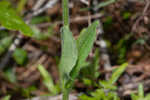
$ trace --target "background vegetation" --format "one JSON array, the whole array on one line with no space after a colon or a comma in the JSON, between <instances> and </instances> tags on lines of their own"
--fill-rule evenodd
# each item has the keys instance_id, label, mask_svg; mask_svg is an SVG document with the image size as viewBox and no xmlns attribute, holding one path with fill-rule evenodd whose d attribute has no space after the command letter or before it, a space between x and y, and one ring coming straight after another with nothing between
<instances>
[{"instance_id":1,"label":"background vegetation","mask_svg":"<svg viewBox=\"0 0 150 100\"><path fill-rule=\"evenodd\" d=\"M63 92L65 96L70 95L69 100L146 100L150 100L149 89L150 91L150 82L149 78L150 60L149 62L150 54L150 34L149 36L150 29L149 27L150 23L149 18L150 0L69 0L68 4L60 0L1 0L0 3L0 98L3 100L20 100L32 98L39 99L47 98L47 100L51 98L52 100L61 98L60 94ZM67 98L63 99L67 100Z\"/></svg>"}]
</instances>

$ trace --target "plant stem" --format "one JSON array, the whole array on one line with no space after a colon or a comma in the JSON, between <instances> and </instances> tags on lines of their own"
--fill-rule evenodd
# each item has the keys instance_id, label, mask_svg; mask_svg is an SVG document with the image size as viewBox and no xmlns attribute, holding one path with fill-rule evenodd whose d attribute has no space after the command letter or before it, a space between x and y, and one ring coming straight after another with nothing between
<instances>
[{"instance_id":1,"label":"plant stem","mask_svg":"<svg viewBox=\"0 0 150 100\"><path fill-rule=\"evenodd\" d=\"M62 4L63 10L63 22L64 26L68 26L69 28L69 0L63 0ZM69 100L69 89L65 88L65 84L62 84L63 94L63 99L61 100ZM63 79L62 77L61 79ZM64 83L63 81L62 83Z\"/></svg>"},{"instance_id":2,"label":"plant stem","mask_svg":"<svg viewBox=\"0 0 150 100\"><path fill-rule=\"evenodd\" d=\"M64 89L63 94L63 99L61 100L69 100L69 91L66 89Z\"/></svg>"},{"instance_id":3,"label":"plant stem","mask_svg":"<svg viewBox=\"0 0 150 100\"><path fill-rule=\"evenodd\" d=\"M68 5L69 1L67 0L63 0L62 6L63 8L63 20L65 27L66 25L69 26L69 6Z\"/></svg>"}]
</instances>

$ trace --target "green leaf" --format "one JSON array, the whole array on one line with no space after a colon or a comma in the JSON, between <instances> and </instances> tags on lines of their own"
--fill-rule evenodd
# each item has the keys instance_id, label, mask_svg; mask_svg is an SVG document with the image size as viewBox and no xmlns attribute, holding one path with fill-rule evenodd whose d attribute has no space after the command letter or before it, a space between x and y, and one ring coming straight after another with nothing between
<instances>
[{"instance_id":1,"label":"green leaf","mask_svg":"<svg viewBox=\"0 0 150 100\"><path fill-rule=\"evenodd\" d=\"M53 95L54 93L54 95L58 93L53 81L53 80L51 76L45 68L41 65L40 66L39 64L38 69L43 79L43 82L44 84Z\"/></svg>"},{"instance_id":2,"label":"green leaf","mask_svg":"<svg viewBox=\"0 0 150 100\"><path fill-rule=\"evenodd\" d=\"M32 36L32 38L36 39L37 40L44 40L48 39L48 36L49 38L52 34L52 32L44 33L40 32L40 30L34 26L31 27L34 33Z\"/></svg>"},{"instance_id":3,"label":"green leaf","mask_svg":"<svg viewBox=\"0 0 150 100\"><path fill-rule=\"evenodd\" d=\"M14 51L13 56L13 57L17 64L21 65L25 64L25 63L27 60L27 52L24 50L20 48L18 48Z\"/></svg>"},{"instance_id":4,"label":"green leaf","mask_svg":"<svg viewBox=\"0 0 150 100\"><path fill-rule=\"evenodd\" d=\"M92 80L91 80L87 78L83 78L83 84L87 86L92 86Z\"/></svg>"},{"instance_id":5,"label":"green leaf","mask_svg":"<svg viewBox=\"0 0 150 100\"><path fill-rule=\"evenodd\" d=\"M85 30L84 31L83 30L81 34L77 40L77 43L78 53L79 51L78 56L78 64L79 66L83 63L81 62L84 62L91 50L92 50L93 44L96 39L96 29L99 23L100 22L96 21L94 23Z\"/></svg>"},{"instance_id":6,"label":"green leaf","mask_svg":"<svg viewBox=\"0 0 150 100\"><path fill-rule=\"evenodd\" d=\"M0 24L6 28L12 30L17 30L21 31L24 35L29 36L31 36L33 33L30 27L26 24L25 23L22 19L21 17L17 16L17 14L13 8L12 8L10 3L7 1L3 1L5 0L1 1L0 2Z\"/></svg>"},{"instance_id":7,"label":"green leaf","mask_svg":"<svg viewBox=\"0 0 150 100\"><path fill-rule=\"evenodd\" d=\"M150 94L147 94L145 98L145 100L150 100Z\"/></svg>"},{"instance_id":8,"label":"green leaf","mask_svg":"<svg viewBox=\"0 0 150 100\"><path fill-rule=\"evenodd\" d=\"M113 72L113 73L110 79L109 78L109 83L112 84L114 84L125 70L128 65L128 63L125 63L120 66L120 67L115 70L115 72Z\"/></svg>"},{"instance_id":9,"label":"green leaf","mask_svg":"<svg viewBox=\"0 0 150 100\"><path fill-rule=\"evenodd\" d=\"M101 83L100 84L104 89L115 90L118 88L112 84L111 84L107 81L103 80L99 82Z\"/></svg>"},{"instance_id":10,"label":"green leaf","mask_svg":"<svg viewBox=\"0 0 150 100\"><path fill-rule=\"evenodd\" d=\"M150 100L150 94L147 94L144 98L144 92L143 85L141 84L139 84L138 89L138 95L134 94L131 94L131 96L132 100Z\"/></svg>"},{"instance_id":11,"label":"green leaf","mask_svg":"<svg viewBox=\"0 0 150 100\"><path fill-rule=\"evenodd\" d=\"M132 14L131 13L126 11L126 12L123 13L123 19L126 20L130 18Z\"/></svg>"},{"instance_id":12,"label":"green leaf","mask_svg":"<svg viewBox=\"0 0 150 100\"><path fill-rule=\"evenodd\" d=\"M140 98L144 98L144 94L143 85L141 83L138 88L138 94Z\"/></svg>"},{"instance_id":13,"label":"green leaf","mask_svg":"<svg viewBox=\"0 0 150 100\"><path fill-rule=\"evenodd\" d=\"M3 38L0 42L0 56L3 54L10 45L12 42L12 37L7 37Z\"/></svg>"},{"instance_id":14,"label":"green leaf","mask_svg":"<svg viewBox=\"0 0 150 100\"><path fill-rule=\"evenodd\" d=\"M4 97L3 96L2 100L10 100L11 99L11 95L8 95Z\"/></svg>"},{"instance_id":15,"label":"green leaf","mask_svg":"<svg viewBox=\"0 0 150 100\"><path fill-rule=\"evenodd\" d=\"M95 100L105 100L106 99L107 100L107 98L103 89L97 89L97 90L91 93L91 95L93 96L93 99L95 99ZM104 98L105 98L105 99Z\"/></svg>"},{"instance_id":16,"label":"green leaf","mask_svg":"<svg viewBox=\"0 0 150 100\"><path fill-rule=\"evenodd\" d=\"M64 74L65 75L69 75L71 71L75 65L77 60L78 53L77 51L75 39L73 37L71 31L70 31L68 26L64 26L62 29L61 40L62 40L61 44L62 42L62 53L61 57L60 64L59 66L61 75L63 75L62 77L64 78Z\"/></svg>"},{"instance_id":17,"label":"green leaf","mask_svg":"<svg viewBox=\"0 0 150 100\"><path fill-rule=\"evenodd\" d=\"M23 88L23 87L19 89L20 94L24 97L29 98L33 97L31 96L33 92L37 90L38 89L34 86L36 85L32 85L30 86L29 86L25 88Z\"/></svg>"},{"instance_id":18,"label":"green leaf","mask_svg":"<svg viewBox=\"0 0 150 100\"><path fill-rule=\"evenodd\" d=\"M131 96L132 100L138 100L139 98L137 95L133 94L131 94Z\"/></svg>"},{"instance_id":19,"label":"green leaf","mask_svg":"<svg viewBox=\"0 0 150 100\"><path fill-rule=\"evenodd\" d=\"M21 13L25 7L25 5L27 2L27 0L19 0L17 6L17 12Z\"/></svg>"},{"instance_id":20,"label":"green leaf","mask_svg":"<svg viewBox=\"0 0 150 100\"><path fill-rule=\"evenodd\" d=\"M82 65L82 67L81 65L82 69L80 73L81 73L82 77L86 77L92 80L98 79L97 78L100 76L100 72L98 71L99 67L99 62L100 54L99 49L98 47L95 51L95 53L92 61L88 62L90 61L85 61L86 63L90 63L85 66ZM95 83L94 80L93 82Z\"/></svg>"},{"instance_id":21,"label":"green leaf","mask_svg":"<svg viewBox=\"0 0 150 100\"><path fill-rule=\"evenodd\" d=\"M88 96L84 94L83 93L80 97L79 95L79 100L96 100L92 98L94 97L92 97Z\"/></svg>"},{"instance_id":22,"label":"green leaf","mask_svg":"<svg viewBox=\"0 0 150 100\"><path fill-rule=\"evenodd\" d=\"M90 69L91 73L92 71L92 76L90 76L94 78L93 79L99 78L98 77L100 74L99 70L98 72L99 66L99 60L100 56L99 52L100 54L98 47L95 52L95 54L93 60L92 66L90 66L91 71Z\"/></svg>"},{"instance_id":23,"label":"green leaf","mask_svg":"<svg viewBox=\"0 0 150 100\"><path fill-rule=\"evenodd\" d=\"M33 24L38 24L46 22L50 22L51 18L50 20L49 16L36 16L32 18L30 23Z\"/></svg>"},{"instance_id":24,"label":"green leaf","mask_svg":"<svg viewBox=\"0 0 150 100\"><path fill-rule=\"evenodd\" d=\"M98 9L109 5L116 2L118 0L109 0L102 2L95 6L95 9Z\"/></svg>"},{"instance_id":25,"label":"green leaf","mask_svg":"<svg viewBox=\"0 0 150 100\"><path fill-rule=\"evenodd\" d=\"M15 72L13 68L11 67L8 68L4 70L4 76L6 79L7 80L12 83L17 83L17 80Z\"/></svg>"},{"instance_id":26,"label":"green leaf","mask_svg":"<svg viewBox=\"0 0 150 100\"><path fill-rule=\"evenodd\" d=\"M88 94L88 96L84 94L83 94L80 96L79 97L80 100L120 100L120 99L116 92L112 91L110 91L106 93L107 92L103 89L96 89L96 91L90 93L91 95L90 97Z\"/></svg>"},{"instance_id":27,"label":"green leaf","mask_svg":"<svg viewBox=\"0 0 150 100\"><path fill-rule=\"evenodd\" d=\"M78 39L77 40L78 55L78 60L76 65L72 71L71 74L71 78L75 79L79 72L82 67L82 65L81 67L82 63L84 63L88 55L92 49L94 41L96 40L96 29L99 24L99 23L100 22L96 21L92 24L86 29L83 30L80 35Z\"/></svg>"}]
</instances>

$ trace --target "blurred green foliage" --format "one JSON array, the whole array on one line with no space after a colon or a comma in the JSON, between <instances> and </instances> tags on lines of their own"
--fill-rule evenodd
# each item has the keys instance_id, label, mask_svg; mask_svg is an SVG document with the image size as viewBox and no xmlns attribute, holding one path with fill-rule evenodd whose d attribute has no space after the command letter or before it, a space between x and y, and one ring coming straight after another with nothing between
<instances>
[{"instance_id":1,"label":"blurred green foliage","mask_svg":"<svg viewBox=\"0 0 150 100\"><path fill-rule=\"evenodd\" d=\"M138 88L138 94L136 94L132 93L131 96L132 100L150 100L150 93L149 93L145 96L144 97L144 92L143 85L141 83Z\"/></svg>"},{"instance_id":2,"label":"blurred green foliage","mask_svg":"<svg viewBox=\"0 0 150 100\"><path fill-rule=\"evenodd\" d=\"M24 65L27 61L28 57L27 53L24 49L20 48L16 48L14 52L13 53L13 57L17 64L22 65Z\"/></svg>"},{"instance_id":3,"label":"blurred green foliage","mask_svg":"<svg viewBox=\"0 0 150 100\"><path fill-rule=\"evenodd\" d=\"M50 17L46 16L35 16L37 17L33 17L30 23L33 24L38 24L44 22L49 22L51 20Z\"/></svg>"},{"instance_id":4,"label":"blurred green foliage","mask_svg":"<svg viewBox=\"0 0 150 100\"><path fill-rule=\"evenodd\" d=\"M19 0L18 2L16 11L20 13L22 12L24 8L27 1L28 0Z\"/></svg>"},{"instance_id":5,"label":"blurred green foliage","mask_svg":"<svg viewBox=\"0 0 150 100\"><path fill-rule=\"evenodd\" d=\"M124 20L128 20L132 15L129 11L125 11L127 12L124 12L122 16Z\"/></svg>"},{"instance_id":6,"label":"blurred green foliage","mask_svg":"<svg viewBox=\"0 0 150 100\"><path fill-rule=\"evenodd\" d=\"M11 35L8 31L4 30L0 30L0 40Z\"/></svg>"},{"instance_id":7,"label":"blurred green foliage","mask_svg":"<svg viewBox=\"0 0 150 100\"><path fill-rule=\"evenodd\" d=\"M49 38L54 32L53 31L53 27L49 27L48 30L48 32L44 32L46 33L40 31L37 27L33 26L31 27L34 33L32 36L33 39L40 40L45 40Z\"/></svg>"},{"instance_id":8,"label":"blurred green foliage","mask_svg":"<svg viewBox=\"0 0 150 100\"><path fill-rule=\"evenodd\" d=\"M10 100L11 99L11 95L6 95L8 96L4 96L1 100Z\"/></svg>"},{"instance_id":9,"label":"blurred green foliage","mask_svg":"<svg viewBox=\"0 0 150 100\"><path fill-rule=\"evenodd\" d=\"M10 36L6 37L5 37L0 40L0 56L5 52L6 52L8 47L9 47L12 42L12 37Z\"/></svg>"},{"instance_id":10,"label":"blurred green foliage","mask_svg":"<svg viewBox=\"0 0 150 100\"><path fill-rule=\"evenodd\" d=\"M84 81L84 78L88 78L94 81L94 80L98 78L100 74L100 72L98 71L100 67L99 64L100 58L99 60L100 56L100 53L98 47L95 51L95 53L92 61L91 62L85 61L85 65L83 66L82 64L83 67L81 71L81 73L82 77L79 78L83 78Z\"/></svg>"},{"instance_id":11,"label":"blurred green foliage","mask_svg":"<svg viewBox=\"0 0 150 100\"><path fill-rule=\"evenodd\" d=\"M105 22L104 20L103 26L105 30L109 29L113 23L113 19L112 16L109 16L105 17Z\"/></svg>"},{"instance_id":12,"label":"blurred green foliage","mask_svg":"<svg viewBox=\"0 0 150 100\"><path fill-rule=\"evenodd\" d=\"M116 91L115 91L117 88L114 84L125 70L128 65L129 64L125 63L121 65L120 66L120 67L116 69L115 68L115 72L114 70L110 79L106 81L107 80L101 80L99 81L98 90L97 88L94 92L90 92L90 96L88 96L84 94L83 94L80 96L79 97L80 100L120 100L119 96L118 96Z\"/></svg>"},{"instance_id":13,"label":"blurred green foliage","mask_svg":"<svg viewBox=\"0 0 150 100\"><path fill-rule=\"evenodd\" d=\"M126 54L128 49L129 49L132 42L128 40L131 38L132 34L128 34L126 35L118 41L116 45L114 45L114 52L117 52L118 53L118 57L117 62L119 64L126 62ZM131 42L129 46L128 43L130 42Z\"/></svg>"},{"instance_id":14,"label":"blurred green foliage","mask_svg":"<svg viewBox=\"0 0 150 100\"><path fill-rule=\"evenodd\" d=\"M56 85L55 86L53 80L51 76L48 72L44 67L45 66L40 65L39 64L38 69L43 79L43 84L45 85L52 95L55 95L59 93L60 91L59 87Z\"/></svg>"},{"instance_id":15,"label":"blurred green foliage","mask_svg":"<svg viewBox=\"0 0 150 100\"><path fill-rule=\"evenodd\" d=\"M17 80L14 68L10 67L8 67L8 68L4 70L3 74L4 74L5 79L11 83L17 83Z\"/></svg>"},{"instance_id":16,"label":"blurred green foliage","mask_svg":"<svg viewBox=\"0 0 150 100\"><path fill-rule=\"evenodd\" d=\"M8 1L4 0L2 0L0 3L0 21L1 25L8 29L13 30L17 30L21 31L24 35L28 36L32 36L33 33L30 27L26 24L25 23L20 16L18 16L16 11L12 8L10 3Z\"/></svg>"},{"instance_id":17,"label":"blurred green foliage","mask_svg":"<svg viewBox=\"0 0 150 100\"><path fill-rule=\"evenodd\" d=\"M91 93L91 96L86 96L88 95L82 94L83 95L79 96L79 100L120 100L120 99L117 94L116 92L112 92L112 91L107 93L102 89L97 89L96 91Z\"/></svg>"},{"instance_id":18,"label":"blurred green foliage","mask_svg":"<svg viewBox=\"0 0 150 100\"><path fill-rule=\"evenodd\" d=\"M34 86L30 86L26 88L20 88L19 91L22 96L27 98L31 98L32 96L32 92L38 89Z\"/></svg>"}]
</instances>

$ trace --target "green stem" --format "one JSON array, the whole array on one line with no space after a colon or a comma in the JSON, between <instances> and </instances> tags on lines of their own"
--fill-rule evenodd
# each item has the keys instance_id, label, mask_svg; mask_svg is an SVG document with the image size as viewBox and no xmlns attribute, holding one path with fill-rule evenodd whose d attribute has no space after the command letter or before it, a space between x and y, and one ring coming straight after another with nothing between
<instances>
[{"instance_id":1,"label":"green stem","mask_svg":"<svg viewBox=\"0 0 150 100\"><path fill-rule=\"evenodd\" d=\"M64 89L63 94L63 99L61 100L69 100L69 91L66 89Z\"/></svg>"},{"instance_id":2,"label":"green stem","mask_svg":"<svg viewBox=\"0 0 150 100\"><path fill-rule=\"evenodd\" d=\"M64 26L68 26L69 28L69 0L63 0L62 4L63 10L63 20ZM69 100L69 89L65 88L65 84L64 83L66 82L63 82L63 78L61 78L62 80L62 86L63 92L62 90L63 94L63 99L61 100Z\"/></svg>"},{"instance_id":3,"label":"green stem","mask_svg":"<svg viewBox=\"0 0 150 100\"><path fill-rule=\"evenodd\" d=\"M62 6L63 8L63 20L65 27L66 25L69 26L69 6L68 5L69 1L67 0L63 0Z\"/></svg>"}]
</instances>

